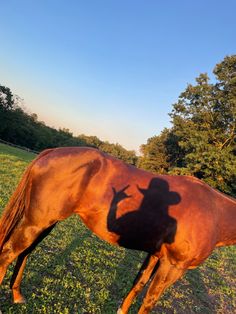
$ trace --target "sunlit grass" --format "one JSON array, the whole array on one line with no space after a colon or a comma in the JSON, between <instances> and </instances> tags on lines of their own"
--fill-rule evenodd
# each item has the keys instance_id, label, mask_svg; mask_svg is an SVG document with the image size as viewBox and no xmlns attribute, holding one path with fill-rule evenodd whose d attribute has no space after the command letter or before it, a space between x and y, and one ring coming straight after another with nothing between
<instances>
[{"instance_id":1,"label":"sunlit grass","mask_svg":"<svg viewBox=\"0 0 236 314\"><path fill-rule=\"evenodd\" d=\"M78 217L73 216L63 222L59 223L49 236L44 240L30 256L25 272L22 287L28 302L26 305L12 305L9 287L9 281L12 270L11 266L0 290L0 308L3 313L109 313L116 313L117 308L123 297L128 291L145 255L144 253L126 250L111 246L100 240L87 229L81 222ZM235 296L236 250L235 246L217 250L201 267L189 272L163 295L152 313L227 313L231 314L236 312ZM28 163L35 155L0 145L0 211L2 211ZM137 313L137 308L141 301L140 297L132 308L131 313Z\"/></svg>"}]
</instances>

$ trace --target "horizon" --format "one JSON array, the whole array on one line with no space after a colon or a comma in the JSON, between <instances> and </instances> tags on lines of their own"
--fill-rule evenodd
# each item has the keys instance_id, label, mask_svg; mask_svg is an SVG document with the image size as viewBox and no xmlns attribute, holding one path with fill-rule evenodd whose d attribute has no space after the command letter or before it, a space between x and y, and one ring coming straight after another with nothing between
<instances>
[{"instance_id":1,"label":"horizon","mask_svg":"<svg viewBox=\"0 0 236 314\"><path fill-rule=\"evenodd\" d=\"M2 14L0 24L1 47L0 52L0 83L10 88L13 93L24 99L24 104L29 111L37 114L39 119L52 127L68 128L75 136L82 134L96 136L102 140L117 143L129 150L135 150L137 154L141 145L146 143L147 139L158 134L166 127L170 127L170 119L168 115L181 92L185 90L187 84L193 83L200 73L206 73L213 80L212 71L215 65L223 60L225 56L234 54L236 50L235 35L235 21L234 14L236 7L235 1L228 0L224 2L211 0L206 3L202 0L194 4L183 0L177 3L158 3L154 1L145 4L141 1L129 1L111 2L106 0L93 3L70 1L70 5L64 1L56 1L32 3L28 0L14 1L1 3Z\"/></svg>"}]
</instances>

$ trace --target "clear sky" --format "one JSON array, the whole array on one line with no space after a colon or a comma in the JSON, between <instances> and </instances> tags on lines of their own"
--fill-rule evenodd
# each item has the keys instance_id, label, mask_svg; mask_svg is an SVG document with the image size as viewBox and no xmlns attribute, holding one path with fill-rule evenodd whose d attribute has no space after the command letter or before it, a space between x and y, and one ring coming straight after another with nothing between
<instances>
[{"instance_id":1,"label":"clear sky","mask_svg":"<svg viewBox=\"0 0 236 314\"><path fill-rule=\"evenodd\" d=\"M40 119L52 126L69 128L75 134L96 135L103 140L108 140L113 143L117 142L129 149L138 149L149 137L159 134L162 129L170 126L168 112L188 83L193 83L196 76L203 72L211 73L214 66L226 56L236 53L236 0L200 0L196 1L188 0L145 1L137 0L42 0L38 1L26 0L0 0L0 84L10 87L12 91L24 99L26 107L32 112L37 113Z\"/></svg>"}]
</instances>

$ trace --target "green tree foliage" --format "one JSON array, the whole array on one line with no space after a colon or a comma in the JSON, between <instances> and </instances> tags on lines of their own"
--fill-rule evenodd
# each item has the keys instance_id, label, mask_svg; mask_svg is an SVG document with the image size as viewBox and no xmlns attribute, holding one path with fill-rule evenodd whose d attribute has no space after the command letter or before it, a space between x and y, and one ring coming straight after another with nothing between
<instances>
[{"instance_id":1,"label":"green tree foliage","mask_svg":"<svg viewBox=\"0 0 236 314\"><path fill-rule=\"evenodd\" d=\"M135 151L129 151L123 148L120 144L116 143L117 144L111 144L108 142L103 142L99 147L101 150L127 162L135 166L138 160L138 159L135 153Z\"/></svg>"},{"instance_id":2,"label":"green tree foliage","mask_svg":"<svg viewBox=\"0 0 236 314\"><path fill-rule=\"evenodd\" d=\"M141 165L150 170L163 172L167 171L173 174L186 174L193 175L204 180L210 185L230 194L236 194L236 143L235 136L236 114L236 55L225 57L221 63L217 64L213 72L215 75L215 83L210 83L207 74L201 74L196 79L196 85L189 84L183 93L181 93L177 102L173 105L173 109L170 115L172 119L173 127L159 136L149 139L146 145L142 146L143 157L141 159Z\"/></svg>"},{"instance_id":3,"label":"green tree foliage","mask_svg":"<svg viewBox=\"0 0 236 314\"><path fill-rule=\"evenodd\" d=\"M126 150L120 145L101 141L98 137L92 136L80 135L75 138L68 128L64 128L57 130L48 126L43 122L38 120L37 114L27 114L21 107L19 97L13 95L10 89L7 87L0 85L0 139L38 151L48 148L67 146L89 146L98 148L115 156L131 164L136 164L137 160L135 152Z\"/></svg>"},{"instance_id":4,"label":"green tree foliage","mask_svg":"<svg viewBox=\"0 0 236 314\"><path fill-rule=\"evenodd\" d=\"M0 84L0 134L2 134L7 131L6 130L8 122L11 120L12 111L14 106L14 102L13 95L10 89L4 86L1 86Z\"/></svg>"},{"instance_id":5,"label":"green tree foliage","mask_svg":"<svg viewBox=\"0 0 236 314\"><path fill-rule=\"evenodd\" d=\"M123 160L130 164L135 165L137 164L138 158L136 155L135 151L131 150L127 150L117 143L116 144L112 144L107 141L101 141L98 137L94 136L87 136L83 134L78 136L78 138L86 142L89 146L98 148L104 152L113 155L113 156Z\"/></svg>"},{"instance_id":6,"label":"green tree foliage","mask_svg":"<svg viewBox=\"0 0 236 314\"><path fill-rule=\"evenodd\" d=\"M0 108L1 112L9 110L12 110L14 107L14 99L13 95L11 91L8 87L2 86L0 84Z\"/></svg>"},{"instance_id":7,"label":"green tree foliage","mask_svg":"<svg viewBox=\"0 0 236 314\"><path fill-rule=\"evenodd\" d=\"M154 173L158 173L162 174L167 172L170 166L169 162L168 161L168 157L166 143L169 134L169 130L168 129L164 129L159 136L155 136L148 139L146 144L141 145L141 146L140 150L142 155L139 159L138 166L143 169L148 170Z\"/></svg>"}]
</instances>

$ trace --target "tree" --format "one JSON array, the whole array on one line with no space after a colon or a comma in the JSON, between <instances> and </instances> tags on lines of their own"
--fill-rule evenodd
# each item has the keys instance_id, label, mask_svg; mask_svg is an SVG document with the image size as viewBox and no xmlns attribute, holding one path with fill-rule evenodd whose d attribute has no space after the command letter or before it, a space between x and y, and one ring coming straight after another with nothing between
<instances>
[{"instance_id":1,"label":"tree","mask_svg":"<svg viewBox=\"0 0 236 314\"><path fill-rule=\"evenodd\" d=\"M12 93L10 89L7 87L0 85L0 109L3 113L3 111L12 110L14 107L14 98Z\"/></svg>"},{"instance_id":2,"label":"tree","mask_svg":"<svg viewBox=\"0 0 236 314\"><path fill-rule=\"evenodd\" d=\"M162 135L149 139L146 145L142 146L143 156L141 159L141 166L147 169L162 172L167 170L171 174L186 174L193 175L204 180L212 186L230 194L236 194L236 143L235 139L236 111L236 55L232 56L228 56L220 63L216 65L213 72L216 78L216 83L210 83L208 75L206 73L198 75L195 85L189 84L183 93L181 93L177 102L173 105L173 109L170 115L172 119L172 128L165 132L165 136ZM164 168L165 164L169 167Z\"/></svg>"},{"instance_id":3,"label":"tree","mask_svg":"<svg viewBox=\"0 0 236 314\"><path fill-rule=\"evenodd\" d=\"M169 131L167 128L163 130L159 136L155 136L148 139L146 144L141 145L141 146L140 150L142 155L139 159L138 163L138 167L139 167L143 169L148 170L154 173L161 173L159 174L167 173L168 169L170 165L168 161L167 145L166 144L167 139L168 137Z\"/></svg>"},{"instance_id":4,"label":"tree","mask_svg":"<svg viewBox=\"0 0 236 314\"><path fill-rule=\"evenodd\" d=\"M171 114L173 126L172 132L176 137L180 151L181 167L176 163L176 167L172 167L172 173L188 173L204 180L211 185L228 193L235 193L235 171L236 167L235 148L235 131L236 117L235 113L236 103L236 56L231 56L224 59L221 63L216 65L214 72L217 80L215 84L210 84L207 74L201 74L196 80L196 86L188 85L186 89L180 96L178 101L174 106Z\"/></svg>"},{"instance_id":5,"label":"tree","mask_svg":"<svg viewBox=\"0 0 236 314\"><path fill-rule=\"evenodd\" d=\"M116 144L112 144L106 141L107 142L103 142L99 147L101 150L114 156L115 157L120 159L130 164L135 165L136 165L138 159L134 151L130 150L132 151L127 150L117 143Z\"/></svg>"}]
</instances>

